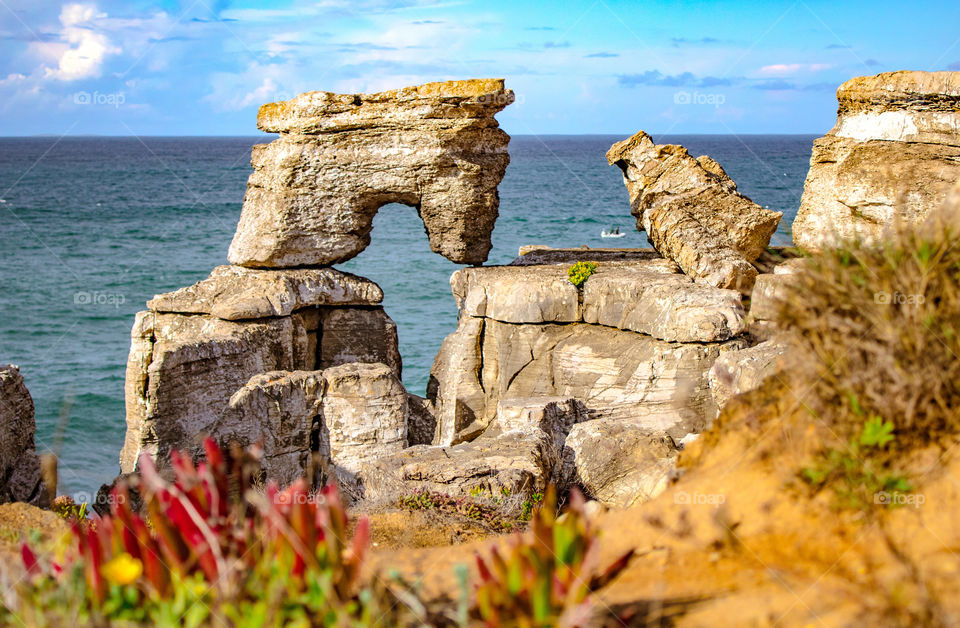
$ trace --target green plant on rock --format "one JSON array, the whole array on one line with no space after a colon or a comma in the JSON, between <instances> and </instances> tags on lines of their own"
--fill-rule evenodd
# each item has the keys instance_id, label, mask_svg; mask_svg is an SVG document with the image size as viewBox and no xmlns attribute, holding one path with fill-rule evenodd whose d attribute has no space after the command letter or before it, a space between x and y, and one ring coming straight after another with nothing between
<instances>
[{"instance_id":1,"label":"green plant on rock","mask_svg":"<svg viewBox=\"0 0 960 628\"><path fill-rule=\"evenodd\" d=\"M463 517L481 524L496 532L508 532L522 527L525 520L501 507L502 498L482 497L491 493L484 489L471 489L469 497L456 497L446 494L424 490L420 490L398 497L398 505L402 508L409 510L434 511ZM500 494L508 497L510 491Z\"/></svg>"},{"instance_id":2,"label":"green plant on rock","mask_svg":"<svg viewBox=\"0 0 960 628\"><path fill-rule=\"evenodd\" d=\"M578 491L572 490L567 511L559 518L556 513L556 490L550 486L539 509L534 513L529 532L512 538L504 551L492 546L487 556L476 555L477 576L469 612L470 619L492 628L507 626L536 628L560 625L585 626L591 619L592 603L591 594L609 582L625 568L633 554L632 549L603 570L593 570L597 551L597 535L584 513L584 500Z\"/></svg>"},{"instance_id":3,"label":"green plant on rock","mask_svg":"<svg viewBox=\"0 0 960 628\"><path fill-rule=\"evenodd\" d=\"M911 487L905 476L888 469L883 457L883 452L895 439L893 424L875 415L866 420L858 436L850 441L844 449L828 448L818 460L800 471L801 478L815 490L827 487L833 490L839 508L865 509L876 504L890 506L892 502L885 500L878 500L876 496L886 493L911 491ZM855 399L851 401L853 407L859 409L859 404Z\"/></svg>"},{"instance_id":4,"label":"green plant on rock","mask_svg":"<svg viewBox=\"0 0 960 628\"><path fill-rule=\"evenodd\" d=\"M581 262L583 261L574 263L568 270L568 277L571 283L577 287L578 289L581 288L588 278L596 272L597 268L597 264L592 262Z\"/></svg>"},{"instance_id":5,"label":"green plant on rock","mask_svg":"<svg viewBox=\"0 0 960 628\"><path fill-rule=\"evenodd\" d=\"M347 539L348 516L335 486L312 493L303 479L282 490L271 484L261 493L250 484L256 462L239 454L228 460L212 440L205 442L206 461L196 464L178 452L171 453L174 482L164 480L148 455L141 458L137 487L144 501L144 515L131 509L128 486L122 484L111 493L111 513L83 525L74 519L71 546L52 558L38 556L27 543L22 546L23 559L29 578L20 590L15 619L32 626L85 625L95 626L138 625L179 626L345 626L392 625L399 619L388 588L362 584L359 577L369 538L369 521L359 520L352 540Z\"/></svg>"}]
</instances>

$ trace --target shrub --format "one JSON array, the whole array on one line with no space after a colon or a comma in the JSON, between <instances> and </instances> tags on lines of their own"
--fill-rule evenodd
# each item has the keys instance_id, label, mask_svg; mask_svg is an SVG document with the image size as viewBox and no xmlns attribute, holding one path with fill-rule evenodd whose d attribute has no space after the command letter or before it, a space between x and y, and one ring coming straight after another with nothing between
<instances>
[{"instance_id":1,"label":"shrub","mask_svg":"<svg viewBox=\"0 0 960 628\"><path fill-rule=\"evenodd\" d=\"M568 269L568 277L571 283L578 288L581 288L587 279L596 272L597 264L592 262L577 262Z\"/></svg>"},{"instance_id":2,"label":"shrub","mask_svg":"<svg viewBox=\"0 0 960 628\"><path fill-rule=\"evenodd\" d=\"M522 528L529 514L522 505L518 512L514 513L515 508L511 508L509 504L504 504L502 498L489 497L487 491L481 490L471 491L471 497L456 497L446 494L424 490L418 490L409 494L401 495L398 500L398 505L402 508L409 510L431 511L466 518L485 526L495 532L507 532ZM510 496L506 493L503 497Z\"/></svg>"},{"instance_id":3,"label":"shrub","mask_svg":"<svg viewBox=\"0 0 960 628\"><path fill-rule=\"evenodd\" d=\"M469 616L491 628L503 626L545 627L558 625L582 626L591 620L591 594L614 578L625 568L633 554L632 550L602 570L593 571L597 551L596 536L584 512L584 499L577 490L571 492L568 510L559 519L556 514L556 490L551 486L544 497L541 507L534 513L528 533L512 538L504 553L492 546L486 558L476 554L477 578Z\"/></svg>"},{"instance_id":4,"label":"shrub","mask_svg":"<svg viewBox=\"0 0 960 628\"><path fill-rule=\"evenodd\" d=\"M797 362L807 379L801 385L811 408L843 441L856 437L865 416L880 417L884 423L890 422L898 435L895 447L913 447L956 433L960 427L960 314L960 247L956 246L960 231L955 224L943 221L920 228L901 230L882 243L871 246L854 243L810 257L801 272L789 284L779 309L779 323L793 333L805 358Z\"/></svg>"},{"instance_id":5,"label":"shrub","mask_svg":"<svg viewBox=\"0 0 960 628\"><path fill-rule=\"evenodd\" d=\"M335 487L329 486L314 494L301 479L282 491L270 484L263 493L253 489L250 481L254 467L249 458L235 455L230 462L210 439L205 443L206 461L196 464L176 451L170 457L176 479L171 483L162 479L149 456L141 458L138 484L147 517L131 510L128 487L120 484L112 493L110 514L81 527L79 520L73 524L73 547L57 560L41 559L25 544L22 556L31 581L21 591L17 616L28 625L171 625L280 626L393 624L402 605L391 605L386 587L359 587L359 574L369 540L369 523L361 518L351 542L346 542L347 514Z\"/></svg>"}]
</instances>

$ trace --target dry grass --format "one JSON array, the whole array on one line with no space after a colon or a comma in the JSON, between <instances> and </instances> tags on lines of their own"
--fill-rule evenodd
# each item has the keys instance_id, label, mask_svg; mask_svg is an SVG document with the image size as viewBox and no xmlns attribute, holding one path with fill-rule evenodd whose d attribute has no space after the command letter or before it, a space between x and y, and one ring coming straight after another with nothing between
<instances>
[{"instance_id":1,"label":"dry grass","mask_svg":"<svg viewBox=\"0 0 960 628\"><path fill-rule=\"evenodd\" d=\"M923 445L960 429L960 229L944 212L920 228L898 230L884 243L871 246L855 243L810 257L804 271L791 284L778 312L781 326L792 332L802 351L798 365L811 387L810 407L844 439L854 438L868 417L879 417L894 423L898 447Z\"/></svg>"}]
</instances>

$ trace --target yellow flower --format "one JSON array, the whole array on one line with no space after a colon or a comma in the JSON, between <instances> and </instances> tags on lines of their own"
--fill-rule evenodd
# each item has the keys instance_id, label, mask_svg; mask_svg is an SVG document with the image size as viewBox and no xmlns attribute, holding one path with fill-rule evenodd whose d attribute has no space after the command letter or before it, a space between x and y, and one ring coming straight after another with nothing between
<instances>
[{"instance_id":1,"label":"yellow flower","mask_svg":"<svg viewBox=\"0 0 960 628\"><path fill-rule=\"evenodd\" d=\"M141 561L126 553L117 556L105 564L102 569L103 576L111 583L119 585L126 585L131 583L138 579L142 573L143 569Z\"/></svg>"}]
</instances>

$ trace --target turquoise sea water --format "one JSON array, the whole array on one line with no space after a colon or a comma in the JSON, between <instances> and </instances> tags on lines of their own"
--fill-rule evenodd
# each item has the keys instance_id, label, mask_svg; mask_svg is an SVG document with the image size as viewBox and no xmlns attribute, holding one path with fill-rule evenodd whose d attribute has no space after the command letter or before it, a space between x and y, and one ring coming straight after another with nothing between
<instances>
[{"instance_id":1,"label":"turquoise sea water","mask_svg":"<svg viewBox=\"0 0 960 628\"><path fill-rule=\"evenodd\" d=\"M36 406L38 449L60 449L60 490L83 498L116 475L124 431L123 379L133 315L151 296L197 282L224 261L241 209L252 144L269 140L256 138L0 138L0 273L0 362L19 364ZM511 164L500 187L501 207L488 264L509 263L521 245L646 247L646 237L635 230L619 171L605 163L605 151L622 136L517 136L510 141ZM410 207L387 206L376 216L371 247L340 268L372 278L384 288L386 311L398 323L405 383L412 392L424 394L429 368L443 338L456 327L456 308L449 289L449 274L458 267L430 251L421 221ZM744 193L760 204L786 213L773 243L790 244L789 227L798 207L813 136L656 136L657 143L682 143L695 155L709 154L720 162ZM617 225L629 235L619 240L602 240L600 230Z\"/></svg>"}]
</instances>

